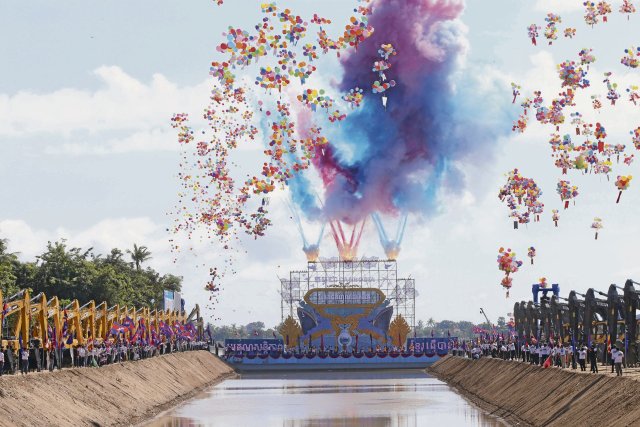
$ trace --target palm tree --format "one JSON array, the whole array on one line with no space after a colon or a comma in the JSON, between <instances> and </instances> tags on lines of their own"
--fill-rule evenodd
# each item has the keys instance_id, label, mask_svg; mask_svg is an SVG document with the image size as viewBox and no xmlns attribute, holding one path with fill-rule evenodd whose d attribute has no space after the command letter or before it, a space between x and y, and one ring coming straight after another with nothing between
<instances>
[{"instance_id":1,"label":"palm tree","mask_svg":"<svg viewBox=\"0 0 640 427\"><path fill-rule=\"evenodd\" d=\"M127 249L127 253L129 253L135 265L137 270L139 270L142 263L152 258L150 252L146 246L138 246L134 243L133 247L133 251Z\"/></svg>"}]
</instances>

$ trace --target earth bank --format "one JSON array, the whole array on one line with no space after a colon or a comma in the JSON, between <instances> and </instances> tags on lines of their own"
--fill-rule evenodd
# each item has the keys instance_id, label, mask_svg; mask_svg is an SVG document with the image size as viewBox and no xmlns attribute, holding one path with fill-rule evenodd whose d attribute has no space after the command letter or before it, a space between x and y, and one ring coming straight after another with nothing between
<instances>
[{"instance_id":1,"label":"earth bank","mask_svg":"<svg viewBox=\"0 0 640 427\"><path fill-rule=\"evenodd\" d=\"M58 371L0 377L0 426L71 425L114 426L136 424L193 396L202 390L236 374L230 367L207 351L191 351L160 356L148 359L105 366L100 368L66 369Z\"/></svg>"},{"instance_id":2,"label":"earth bank","mask_svg":"<svg viewBox=\"0 0 640 427\"><path fill-rule=\"evenodd\" d=\"M627 377L618 377L601 374L580 373L569 369L550 368L546 369L524 363L485 358L476 361L466 358L448 356L428 368L427 372L457 389L461 394L489 413L502 418L512 425L551 426L594 426L598 425L617 426L640 425L640 381Z\"/></svg>"}]
</instances>

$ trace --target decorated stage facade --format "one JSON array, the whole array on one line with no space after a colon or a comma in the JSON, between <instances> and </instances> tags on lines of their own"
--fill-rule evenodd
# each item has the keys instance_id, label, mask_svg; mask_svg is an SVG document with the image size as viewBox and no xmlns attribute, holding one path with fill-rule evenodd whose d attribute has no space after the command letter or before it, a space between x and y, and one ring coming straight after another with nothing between
<instances>
[{"instance_id":1,"label":"decorated stage facade","mask_svg":"<svg viewBox=\"0 0 640 427\"><path fill-rule=\"evenodd\" d=\"M422 368L445 356L453 346L456 338L412 338L415 320L415 280L410 278L398 278L396 260L365 259L353 261L331 259L308 262L306 270L290 272L289 278L281 279L282 311L282 324L279 330L281 338L265 340L226 340L225 345L226 360L241 370L396 368Z\"/></svg>"}]
</instances>

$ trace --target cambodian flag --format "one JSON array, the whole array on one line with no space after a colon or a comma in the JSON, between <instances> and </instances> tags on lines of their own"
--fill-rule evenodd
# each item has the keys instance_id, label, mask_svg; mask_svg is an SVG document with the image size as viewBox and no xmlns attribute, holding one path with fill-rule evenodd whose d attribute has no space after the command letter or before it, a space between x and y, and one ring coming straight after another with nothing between
<instances>
[{"instance_id":1,"label":"cambodian flag","mask_svg":"<svg viewBox=\"0 0 640 427\"><path fill-rule=\"evenodd\" d=\"M130 331L133 332L135 328L135 324L133 320L129 317L127 316L121 325Z\"/></svg>"},{"instance_id":2,"label":"cambodian flag","mask_svg":"<svg viewBox=\"0 0 640 427\"><path fill-rule=\"evenodd\" d=\"M68 321L66 315L64 316L64 320L62 332L62 340L64 341L68 333Z\"/></svg>"},{"instance_id":3,"label":"cambodian flag","mask_svg":"<svg viewBox=\"0 0 640 427\"><path fill-rule=\"evenodd\" d=\"M167 336L172 337L174 334L170 326L165 323L164 321L160 321L159 327L160 325L160 331Z\"/></svg>"}]
</instances>

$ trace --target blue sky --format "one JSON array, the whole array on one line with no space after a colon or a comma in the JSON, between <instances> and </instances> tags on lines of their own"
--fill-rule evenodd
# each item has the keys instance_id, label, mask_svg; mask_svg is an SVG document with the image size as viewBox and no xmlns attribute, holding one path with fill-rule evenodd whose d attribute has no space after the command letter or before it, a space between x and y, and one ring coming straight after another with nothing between
<instances>
[{"instance_id":1,"label":"blue sky","mask_svg":"<svg viewBox=\"0 0 640 427\"><path fill-rule=\"evenodd\" d=\"M46 241L66 236L71 243L107 252L112 246L130 247L135 243L148 245L155 256L151 262L159 270L184 275L187 300L201 301L207 296L202 289L208 267L219 255L216 245L197 242L194 254L182 254L174 265L169 249L168 214L176 200L179 152L169 119L174 112L198 114L207 102L210 84L208 66L216 56L215 48L228 25L250 28L259 16L259 1L229 0L219 7L209 0L184 2L152 1L126 2L48 1L24 2L0 1L0 137L0 237L9 237L11 248L29 260L46 246ZM554 190L559 175L549 159L548 130L531 122L531 129L525 135L514 135L499 142L491 160L465 165L469 186L461 196L443 197L440 215L429 218L411 218L399 265L402 272L418 280L417 318L482 320L476 308L482 306L493 318L511 311L514 302L529 297L530 284L542 276L561 284L562 290L604 287L640 273L635 246L640 195L635 181L616 206L614 185L602 177L570 176L582 189L577 206L562 212L560 227L556 229L549 218L551 209L561 206ZM510 99L510 81L522 84L524 93L540 88L550 97L560 91L554 64L576 56L581 47L593 47L599 60L592 68L594 86L602 93L601 72L612 70L623 92L628 82L640 83L640 76L617 64L624 48L640 40L636 15L629 22L615 12L609 23L590 29L581 20L581 1L565 0L514 1L498 0L487 2L469 0L461 21L468 26L469 53L465 72L475 74L489 93ZM281 196L272 203L275 224L269 237L245 245L246 252L237 261L241 273L227 281L218 312L226 321L242 323L258 319L274 325L279 319L278 276L305 264L300 242ZM546 211L543 221L515 231L496 195L505 173L515 166L542 186ZM505 300L495 262L498 246L511 246L523 257L531 244L539 250L535 265L515 274L512 298ZM545 12L561 13L564 21L579 30L575 40L560 39L552 46L533 47L526 36L526 26L534 22L543 25ZM640 125L640 110L623 107L615 110L605 108L594 120L603 120L611 137L631 146L627 131ZM292 0L278 3L309 16L316 12L341 22L352 7L345 0ZM372 224L365 238L363 255L382 255ZM602 216L605 226L597 243L589 227L594 216ZM335 254L328 237L323 242L323 254ZM636 174L637 164L633 164L624 174Z\"/></svg>"}]
</instances>

